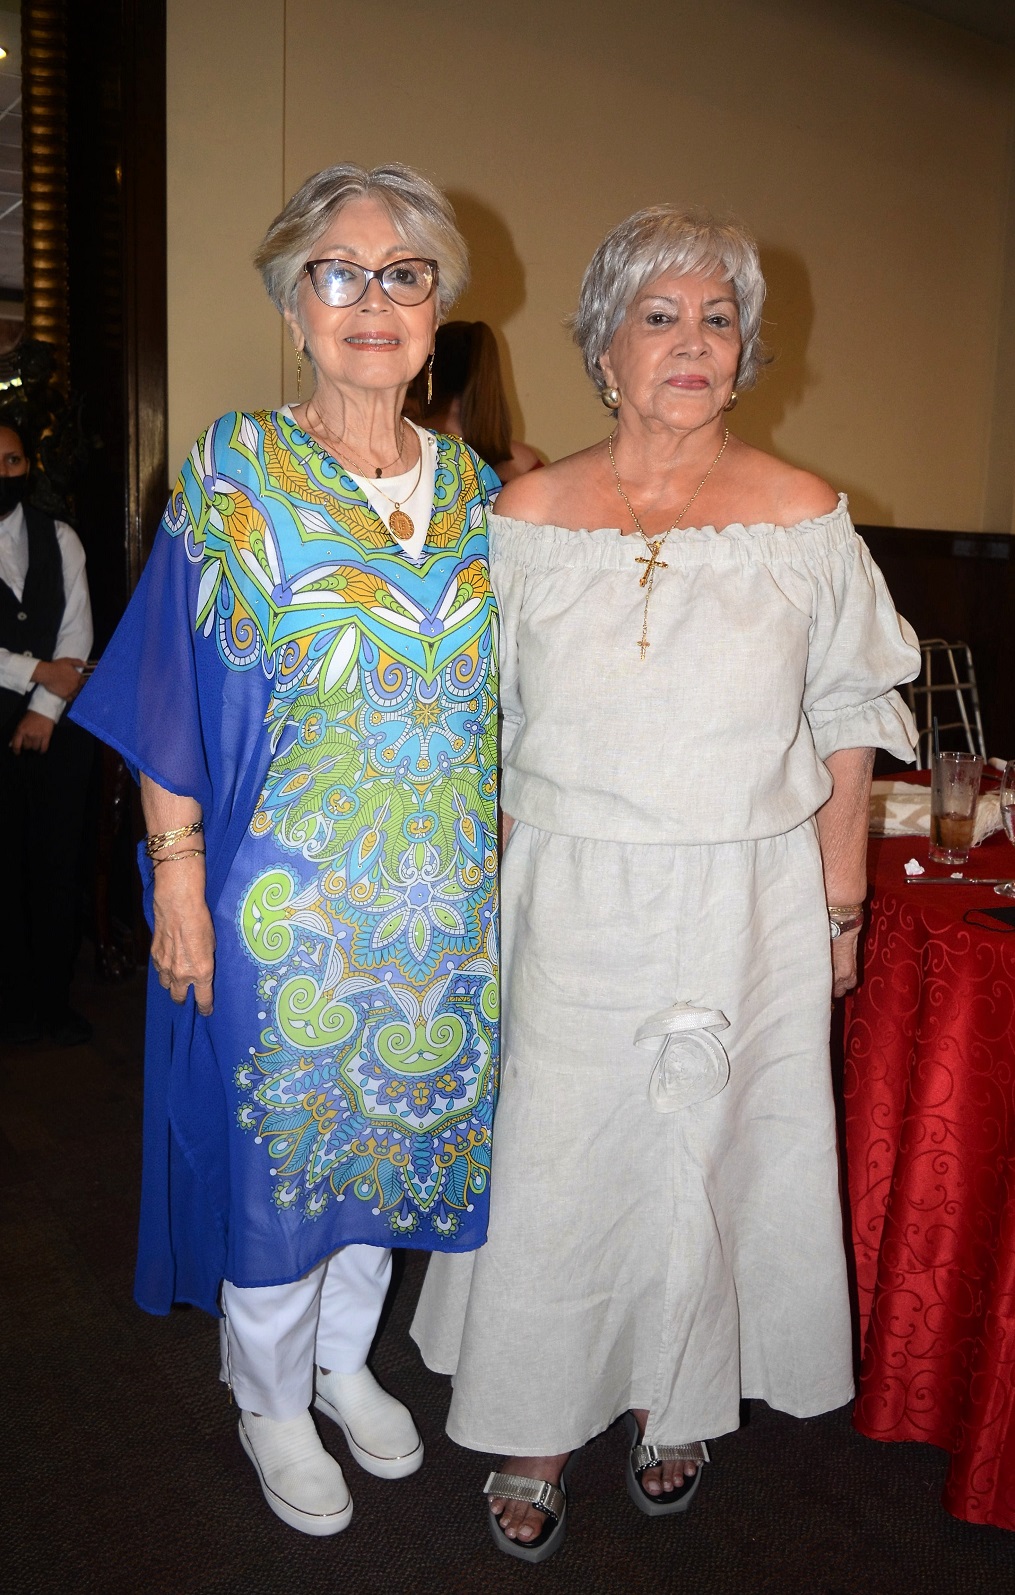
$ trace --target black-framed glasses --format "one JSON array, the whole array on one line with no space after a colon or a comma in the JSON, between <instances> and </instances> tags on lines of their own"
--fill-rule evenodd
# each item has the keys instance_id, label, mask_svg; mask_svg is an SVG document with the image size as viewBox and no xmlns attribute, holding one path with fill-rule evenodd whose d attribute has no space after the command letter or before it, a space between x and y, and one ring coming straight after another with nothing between
<instances>
[{"instance_id":1,"label":"black-framed glasses","mask_svg":"<svg viewBox=\"0 0 1015 1595\"><path fill-rule=\"evenodd\" d=\"M356 263L342 259L326 259L307 261L304 266L319 300L332 307L350 307L363 298L371 280L376 280L384 293L394 304L407 307L422 304L432 295L438 283L438 263L433 260L414 257L396 260L379 269L367 269Z\"/></svg>"}]
</instances>

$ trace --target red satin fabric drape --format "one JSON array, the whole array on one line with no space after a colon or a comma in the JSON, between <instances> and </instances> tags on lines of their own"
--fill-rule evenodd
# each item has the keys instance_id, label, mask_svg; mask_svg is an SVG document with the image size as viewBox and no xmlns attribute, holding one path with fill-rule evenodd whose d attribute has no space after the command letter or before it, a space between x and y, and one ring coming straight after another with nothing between
<instances>
[{"instance_id":1,"label":"red satin fabric drape","mask_svg":"<svg viewBox=\"0 0 1015 1595\"><path fill-rule=\"evenodd\" d=\"M989 888L906 886L901 865L911 856L926 860L926 842L910 838L870 843L874 897L861 986L848 1003L844 1081L847 1173L861 1320L862 1370L854 1420L859 1431L875 1439L928 1441L953 1453L943 1497L946 1508L961 1518L1015 1530L1015 930L976 928L962 920L967 910L1002 905ZM1015 874L1015 854L1000 835L975 851L968 871L990 876Z\"/></svg>"}]
</instances>

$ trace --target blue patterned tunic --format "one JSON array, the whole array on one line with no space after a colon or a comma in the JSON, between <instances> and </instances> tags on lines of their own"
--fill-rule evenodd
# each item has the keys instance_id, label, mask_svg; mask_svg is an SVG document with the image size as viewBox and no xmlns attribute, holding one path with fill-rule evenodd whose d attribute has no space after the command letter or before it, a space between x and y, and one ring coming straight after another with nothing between
<instances>
[{"instance_id":1,"label":"blue patterned tunic","mask_svg":"<svg viewBox=\"0 0 1015 1595\"><path fill-rule=\"evenodd\" d=\"M140 1304L160 1312L181 1298L215 1310L219 1280L259 1286L292 1280L347 1242L468 1251L485 1240L491 1127L497 1072L495 607L488 581L486 507L497 478L457 439L439 437L433 516L419 563L402 554L352 479L283 412L225 415L195 445L173 492L145 576L75 715L161 785L203 803L208 854L208 899L217 932L215 1011L207 1021L150 982L146 1093L146 1148L138 1287Z\"/></svg>"}]
</instances>

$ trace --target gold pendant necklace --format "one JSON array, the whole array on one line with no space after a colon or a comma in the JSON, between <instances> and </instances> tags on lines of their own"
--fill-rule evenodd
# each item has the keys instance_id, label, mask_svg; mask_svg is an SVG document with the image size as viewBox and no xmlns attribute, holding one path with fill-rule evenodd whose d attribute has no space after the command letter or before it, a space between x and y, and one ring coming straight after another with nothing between
<instances>
[{"instance_id":1,"label":"gold pendant necklace","mask_svg":"<svg viewBox=\"0 0 1015 1595\"><path fill-rule=\"evenodd\" d=\"M659 557L671 532L679 528L679 524L695 501L725 452L730 433L726 427L720 449L699 484L670 527L656 538L651 538L645 531L624 489L615 460L613 448L613 433L608 439L608 450L618 492L625 504L637 529L649 550L650 558L638 557L636 561L648 567L640 579L639 585L646 589L641 638L639 644L642 662L650 645L648 637L648 611L658 568L668 568L666 562Z\"/></svg>"},{"instance_id":2,"label":"gold pendant necklace","mask_svg":"<svg viewBox=\"0 0 1015 1595\"><path fill-rule=\"evenodd\" d=\"M393 460L382 465L370 464L364 461L352 450L343 439L336 437L322 425L310 429L313 435L324 442L325 446L334 454L342 453L362 468L361 474L368 477L380 478L383 471L401 462L401 457L404 446L404 422L400 421L398 439L399 446L398 453Z\"/></svg>"},{"instance_id":3,"label":"gold pendant necklace","mask_svg":"<svg viewBox=\"0 0 1015 1595\"><path fill-rule=\"evenodd\" d=\"M382 489L376 480L373 485L376 491L390 503L394 505L394 509L389 517L388 524L390 532L400 541L406 541L412 538L415 532L415 526L409 515L402 510L401 504L409 500L419 485L422 478L423 460L423 440L419 439L419 459L416 479L409 491L404 493L400 502L394 499Z\"/></svg>"},{"instance_id":4,"label":"gold pendant necklace","mask_svg":"<svg viewBox=\"0 0 1015 1595\"><path fill-rule=\"evenodd\" d=\"M404 493L401 500L395 500L379 486L382 471L399 462L404 445L404 422L400 428L400 444L399 455L387 465L366 467L360 474L370 480L370 470L374 471L373 481L374 489L395 507L388 520L388 529L395 538L402 542L410 540L415 534L415 526L410 516L401 508L401 504L407 501L416 490L422 477L423 451L422 439L418 441L420 452L416 479L408 493ZM364 467L365 463L352 451L344 441L332 438L329 433L323 432L332 455L341 462L341 456L347 456L353 463Z\"/></svg>"}]
</instances>

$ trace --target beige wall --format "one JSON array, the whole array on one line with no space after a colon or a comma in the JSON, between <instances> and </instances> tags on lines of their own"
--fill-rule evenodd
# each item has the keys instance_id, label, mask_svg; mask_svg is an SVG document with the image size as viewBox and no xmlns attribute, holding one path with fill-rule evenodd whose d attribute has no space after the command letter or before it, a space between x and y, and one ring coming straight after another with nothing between
<instances>
[{"instance_id":1,"label":"beige wall","mask_svg":"<svg viewBox=\"0 0 1015 1595\"><path fill-rule=\"evenodd\" d=\"M590 254L606 229L638 206L666 199L733 210L758 233L770 286L767 332L777 362L736 413L738 431L848 489L858 521L972 530L1012 528L1015 440L1000 304L1015 275L1015 228L1007 228L1015 81L1011 54L890 0L559 0L247 0L169 0L170 434L174 468L196 432L220 410L294 397L294 379L277 320L249 267L250 252L282 201L311 171L337 160L409 160L450 190L474 254L474 284L459 313L491 320L503 340L520 435L553 458L604 435L605 418L562 326Z\"/></svg>"},{"instance_id":2,"label":"beige wall","mask_svg":"<svg viewBox=\"0 0 1015 1595\"><path fill-rule=\"evenodd\" d=\"M250 264L250 254L266 224L284 203L283 157L285 28L283 0L243 0L244 27L235 25L240 7L231 0L169 0L167 50L168 362L170 471L174 474L196 434L220 412L278 402L282 377L280 322Z\"/></svg>"}]
</instances>

